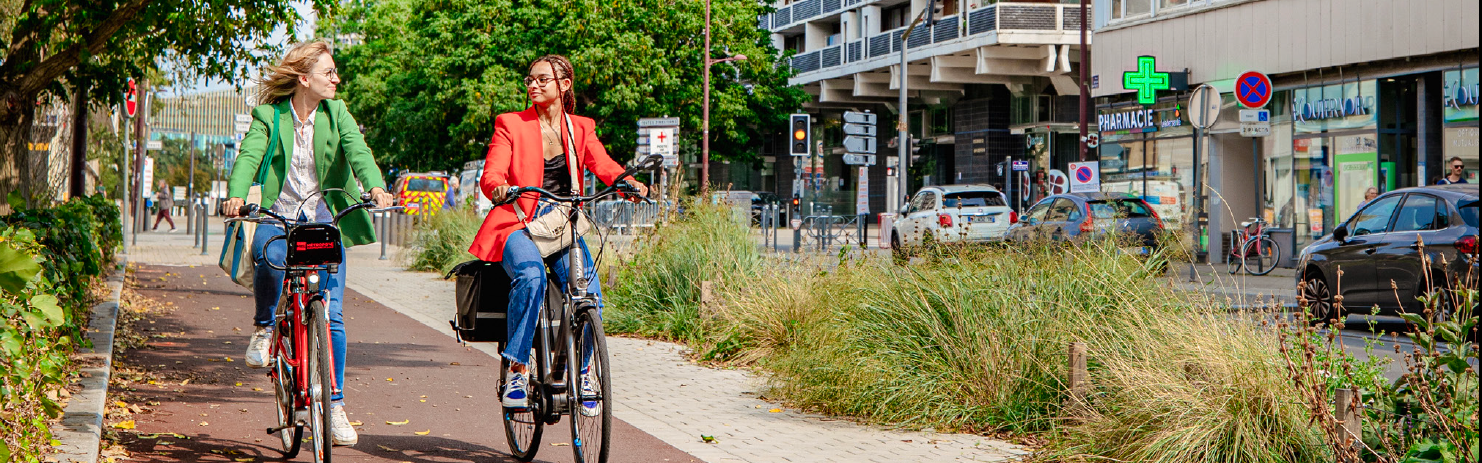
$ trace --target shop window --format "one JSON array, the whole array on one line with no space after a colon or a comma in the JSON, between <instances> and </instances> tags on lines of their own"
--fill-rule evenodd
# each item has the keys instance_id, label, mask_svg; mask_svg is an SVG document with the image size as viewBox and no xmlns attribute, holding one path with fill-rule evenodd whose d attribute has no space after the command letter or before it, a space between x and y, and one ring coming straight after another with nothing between
<instances>
[{"instance_id":1,"label":"shop window","mask_svg":"<svg viewBox=\"0 0 1482 463\"><path fill-rule=\"evenodd\" d=\"M1325 137L1300 139L1293 141L1293 158L1294 193L1292 213L1297 230L1297 249L1304 247L1313 240L1327 233L1332 228L1327 224L1331 221L1333 199L1331 161L1331 145Z\"/></svg>"},{"instance_id":2,"label":"shop window","mask_svg":"<svg viewBox=\"0 0 1482 463\"><path fill-rule=\"evenodd\" d=\"M949 134L953 133L952 126L951 108L946 106L931 109L929 114L930 118L930 136Z\"/></svg>"}]
</instances>

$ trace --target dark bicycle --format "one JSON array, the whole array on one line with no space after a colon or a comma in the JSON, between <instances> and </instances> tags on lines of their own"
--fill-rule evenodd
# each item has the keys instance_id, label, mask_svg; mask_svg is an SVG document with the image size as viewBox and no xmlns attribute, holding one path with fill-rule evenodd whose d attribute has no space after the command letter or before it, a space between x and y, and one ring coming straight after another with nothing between
<instances>
[{"instance_id":1,"label":"dark bicycle","mask_svg":"<svg viewBox=\"0 0 1482 463\"><path fill-rule=\"evenodd\" d=\"M568 279L566 291L556 285L558 280L548 267L547 289L533 341L527 389L528 408L503 408L502 415L506 436L512 455L522 461L531 461L537 454L544 426L560 422L563 416L569 416L575 460L582 463L604 463L608 460L612 418L609 361L597 298L586 290L590 282L585 247L572 245L566 258ZM590 196L562 196L537 187L518 187L510 189L506 200L494 205L500 207L528 194L535 196L539 203L570 205L567 219L572 243L576 242L576 223L583 206L618 193L637 193L626 181L620 181L604 190ZM500 333L491 338L481 338L465 324L479 322L470 314L463 327L457 321L451 324L462 340L468 342L497 341L497 350L503 351L508 341L502 336L504 320L498 319L493 325ZM638 172L656 167L663 161L661 156L650 156L617 177L627 178ZM501 397L509 379L511 362L502 357L498 392ZM502 275L504 271L489 262L472 261L484 268ZM476 318L502 318L503 314L478 313ZM480 304L460 301L460 306ZM488 294L489 289L469 290ZM503 307L491 308L503 312Z\"/></svg>"},{"instance_id":2,"label":"dark bicycle","mask_svg":"<svg viewBox=\"0 0 1482 463\"><path fill-rule=\"evenodd\" d=\"M327 311L328 291L320 288L320 272L335 273L343 262L342 246L337 225L341 218L355 210L364 209L376 212L401 208L371 209L374 205L368 193L361 196L361 201L336 214L331 224L291 220L255 204L243 205L238 213L243 217L225 219L227 223L241 221L262 224L280 224L286 232L267 241L285 240L287 251L284 265L280 267L268 261L263 263L284 272L281 297L275 313L275 327L269 350L270 376L274 389L277 417L276 426L267 429L267 434L277 434L281 441L285 458L293 458L299 453L305 428L308 427L315 462L331 462L330 413L330 398L339 387L335 382Z\"/></svg>"}]
</instances>

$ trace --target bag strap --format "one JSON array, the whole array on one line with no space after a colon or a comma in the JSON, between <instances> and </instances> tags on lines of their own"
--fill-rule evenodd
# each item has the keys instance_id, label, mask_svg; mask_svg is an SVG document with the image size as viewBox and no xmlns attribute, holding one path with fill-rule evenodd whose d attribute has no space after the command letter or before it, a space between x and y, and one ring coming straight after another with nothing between
<instances>
[{"instance_id":1,"label":"bag strap","mask_svg":"<svg viewBox=\"0 0 1482 463\"><path fill-rule=\"evenodd\" d=\"M567 131L566 143L565 143L568 167L571 177L571 194L576 197L580 192L579 167L576 162L574 139L574 128L569 114L563 114Z\"/></svg>"},{"instance_id":2,"label":"bag strap","mask_svg":"<svg viewBox=\"0 0 1482 463\"><path fill-rule=\"evenodd\" d=\"M274 114L272 128L270 132L270 142L264 160L260 165L258 174L255 181L256 184L263 184L268 171L271 167L271 163L276 154L275 148L278 141L278 131L280 116L280 109L274 104Z\"/></svg>"}]
</instances>

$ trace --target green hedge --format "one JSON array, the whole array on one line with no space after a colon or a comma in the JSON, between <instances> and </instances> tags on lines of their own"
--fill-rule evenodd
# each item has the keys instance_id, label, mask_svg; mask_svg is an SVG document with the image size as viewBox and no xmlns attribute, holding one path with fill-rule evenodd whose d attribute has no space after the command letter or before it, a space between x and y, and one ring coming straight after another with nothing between
<instances>
[{"instance_id":1,"label":"green hedge","mask_svg":"<svg viewBox=\"0 0 1482 463\"><path fill-rule=\"evenodd\" d=\"M120 216L116 205L99 195L67 201L52 209L24 209L18 197L9 198L14 213L0 217L0 314L5 322L0 328L0 411L0 461L39 461L42 450L52 442L46 421L61 415L61 407L47 394L64 386L69 378L69 355L81 338L81 329L87 322L90 286L110 268L114 250L122 239Z\"/></svg>"}]
</instances>

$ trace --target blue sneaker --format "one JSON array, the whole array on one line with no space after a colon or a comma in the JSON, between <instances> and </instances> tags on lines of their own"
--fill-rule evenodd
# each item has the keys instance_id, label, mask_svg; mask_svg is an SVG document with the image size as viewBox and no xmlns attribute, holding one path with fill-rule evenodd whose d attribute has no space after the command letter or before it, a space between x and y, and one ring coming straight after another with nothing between
<instances>
[{"instance_id":1,"label":"blue sneaker","mask_svg":"<svg viewBox=\"0 0 1482 463\"><path fill-rule=\"evenodd\" d=\"M526 373L519 373L511 372L502 399L502 405L506 408L528 408L527 382Z\"/></svg>"},{"instance_id":2,"label":"blue sneaker","mask_svg":"<svg viewBox=\"0 0 1482 463\"><path fill-rule=\"evenodd\" d=\"M588 417L600 416L602 410L600 401L596 400L598 392L594 390L589 367L582 370L581 375L581 384L579 397L582 399L581 406L581 415Z\"/></svg>"}]
</instances>

